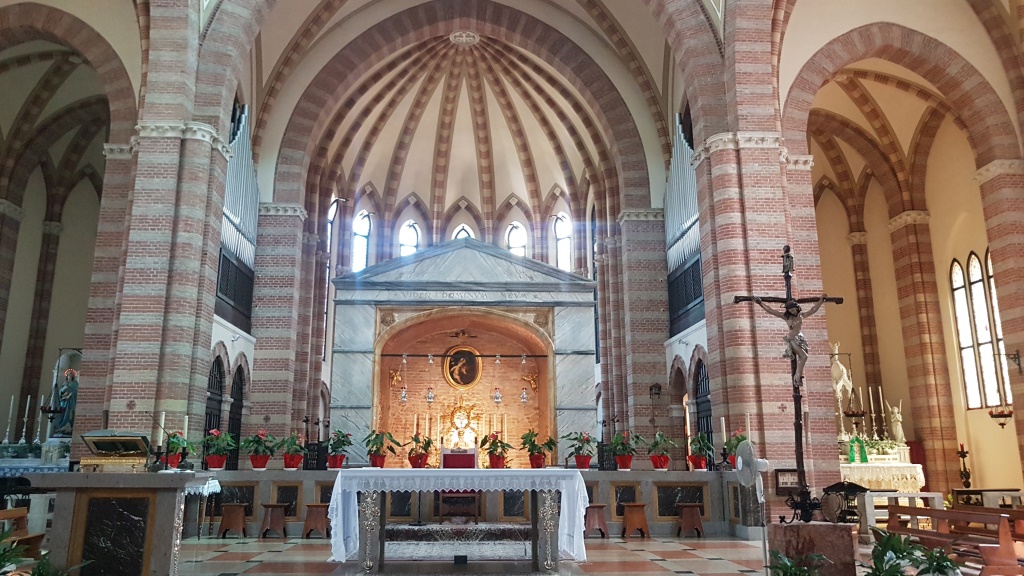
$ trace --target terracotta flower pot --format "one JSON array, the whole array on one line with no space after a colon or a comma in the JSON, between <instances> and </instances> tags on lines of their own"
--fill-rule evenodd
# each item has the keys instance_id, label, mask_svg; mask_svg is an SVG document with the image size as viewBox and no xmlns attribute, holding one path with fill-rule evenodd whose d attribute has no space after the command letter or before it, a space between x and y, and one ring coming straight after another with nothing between
<instances>
[{"instance_id":1,"label":"terracotta flower pot","mask_svg":"<svg viewBox=\"0 0 1024 576\"><path fill-rule=\"evenodd\" d=\"M531 454L529 457L531 468L539 469L540 468L544 468L545 464L545 454Z\"/></svg>"},{"instance_id":2,"label":"terracotta flower pot","mask_svg":"<svg viewBox=\"0 0 1024 576\"><path fill-rule=\"evenodd\" d=\"M694 471L702 471L707 469L707 460L706 456L698 455L694 455L692 454L687 457L689 462L691 466Z\"/></svg>"},{"instance_id":3,"label":"terracotta flower pot","mask_svg":"<svg viewBox=\"0 0 1024 576\"><path fill-rule=\"evenodd\" d=\"M408 460L412 468L425 468L426 463L427 459L427 454L417 454L408 456Z\"/></svg>"},{"instance_id":4,"label":"terracotta flower pot","mask_svg":"<svg viewBox=\"0 0 1024 576\"><path fill-rule=\"evenodd\" d=\"M270 458L270 455L251 455L249 456L251 464L253 470L260 471L266 470L266 468Z\"/></svg>"},{"instance_id":5,"label":"terracotta flower pot","mask_svg":"<svg viewBox=\"0 0 1024 576\"><path fill-rule=\"evenodd\" d=\"M575 457L576 469L589 469L592 457L593 456L588 455L576 455Z\"/></svg>"},{"instance_id":6,"label":"terracotta flower pot","mask_svg":"<svg viewBox=\"0 0 1024 576\"><path fill-rule=\"evenodd\" d=\"M338 469L342 468L344 461L346 457L346 454L338 454L334 455L328 455L328 469Z\"/></svg>"},{"instance_id":7,"label":"terracotta flower pot","mask_svg":"<svg viewBox=\"0 0 1024 576\"><path fill-rule=\"evenodd\" d=\"M491 469L503 469L505 466L505 457L494 454L489 454L489 464Z\"/></svg>"},{"instance_id":8,"label":"terracotta flower pot","mask_svg":"<svg viewBox=\"0 0 1024 576\"><path fill-rule=\"evenodd\" d=\"M304 455L302 454L283 454L284 464L284 470L297 470L301 468Z\"/></svg>"},{"instance_id":9,"label":"terracotta flower pot","mask_svg":"<svg viewBox=\"0 0 1024 576\"><path fill-rule=\"evenodd\" d=\"M622 455L620 456L615 456L618 471L630 471L633 457L632 455Z\"/></svg>"},{"instance_id":10,"label":"terracotta flower pot","mask_svg":"<svg viewBox=\"0 0 1024 576\"><path fill-rule=\"evenodd\" d=\"M728 455L728 461L731 467L734 468L736 467L736 455Z\"/></svg>"},{"instance_id":11,"label":"terracotta flower pot","mask_svg":"<svg viewBox=\"0 0 1024 576\"><path fill-rule=\"evenodd\" d=\"M205 459L209 470L214 471L221 471L225 469L226 465L227 455L207 455Z\"/></svg>"},{"instance_id":12,"label":"terracotta flower pot","mask_svg":"<svg viewBox=\"0 0 1024 576\"><path fill-rule=\"evenodd\" d=\"M670 459L669 455L665 454L659 455L653 454L649 456L655 470L664 471L668 469Z\"/></svg>"},{"instance_id":13,"label":"terracotta flower pot","mask_svg":"<svg viewBox=\"0 0 1024 576\"><path fill-rule=\"evenodd\" d=\"M165 456L161 457L161 460L166 463L167 467L170 469L177 469L180 463L182 457L182 453L176 453L172 454L168 454Z\"/></svg>"},{"instance_id":14,"label":"terracotta flower pot","mask_svg":"<svg viewBox=\"0 0 1024 576\"><path fill-rule=\"evenodd\" d=\"M369 459L371 467L383 468L385 464L386 458L386 454L378 454L380 455L370 454Z\"/></svg>"}]
</instances>

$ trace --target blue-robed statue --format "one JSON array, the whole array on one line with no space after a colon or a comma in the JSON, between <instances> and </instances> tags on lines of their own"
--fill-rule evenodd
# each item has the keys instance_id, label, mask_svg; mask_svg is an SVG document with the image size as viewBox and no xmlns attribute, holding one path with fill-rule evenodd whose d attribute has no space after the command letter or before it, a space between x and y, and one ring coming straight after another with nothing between
<instances>
[{"instance_id":1,"label":"blue-robed statue","mask_svg":"<svg viewBox=\"0 0 1024 576\"><path fill-rule=\"evenodd\" d=\"M64 372L65 379L56 395L56 407L61 409L54 419L51 437L66 438L72 437L77 399L78 385L78 372L73 369L69 369Z\"/></svg>"}]
</instances>

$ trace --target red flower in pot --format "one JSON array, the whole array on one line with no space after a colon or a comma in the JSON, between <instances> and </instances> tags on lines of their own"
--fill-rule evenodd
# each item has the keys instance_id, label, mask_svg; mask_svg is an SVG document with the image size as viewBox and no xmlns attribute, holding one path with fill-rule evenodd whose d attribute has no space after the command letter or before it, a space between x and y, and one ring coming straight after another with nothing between
<instances>
[{"instance_id":1,"label":"red flower in pot","mask_svg":"<svg viewBox=\"0 0 1024 576\"><path fill-rule=\"evenodd\" d=\"M249 453L252 470L265 470L270 459L276 452L280 444L266 429L259 429L257 433L243 439L241 443L241 448Z\"/></svg>"},{"instance_id":2,"label":"red flower in pot","mask_svg":"<svg viewBox=\"0 0 1024 576\"><path fill-rule=\"evenodd\" d=\"M379 432L375 430L371 430L369 434L363 440L372 467L384 468L386 456L388 452L397 455L396 447L403 446L393 436L390 432Z\"/></svg>"},{"instance_id":3,"label":"red flower in pot","mask_svg":"<svg viewBox=\"0 0 1024 576\"><path fill-rule=\"evenodd\" d=\"M574 456L577 469L586 469L590 467L590 462L594 452L595 446L595 439L587 432L575 432L563 436L562 439L569 441L570 454Z\"/></svg>"},{"instance_id":4,"label":"red flower in pot","mask_svg":"<svg viewBox=\"0 0 1024 576\"><path fill-rule=\"evenodd\" d=\"M505 467L508 451L515 447L503 441L500 436L501 432L497 431L486 436L481 440L480 447L488 454L489 460L489 468L494 469L501 469Z\"/></svg>"},{"instance_id":5,"label":"red flower in pot","mask_svg":"<svg viewBox=\"0 0 1024 576\"><path fill-rule=\"evenodd\" d=\"M353 445L352 437L350 433L346 433L340 430L335 430L331 435L328 442L328 469L338 469L342 468L349 447Z\"/></svg>"},{"instance_id":6,"label":"red flower in pot","mask_svg":"<svg viewBox=\"0 0 1024 576\"><path fill-rule=\"evenodd\" d=\"M203 440L206 456L206 461L209 469L215 471L223 470L225 468L227 457L237 446L235 440L230 433L225 433L216 428L210 430L208 434Z\"/></svg>"},{"instance_id":7,"label":"red flower in pot","mask_svg":"<svg viewBox=\"0 0 1024 576\"><path fill-rule=\"evenodd\" d=\"M279 447L283 451L284 467L285 470L297 470L301 467L303 458L306 451L303 445L303 439L301 434L292 433L289 437L280 442Z\"/></svg>"},{"instance_id":8,"label":"red flower in pot","mask_svg":"<svg viewBox=\"0 0 1024 576\"><path fill-rule=\"evenodd\" d=\"M411 447L408 452L408 460L412 468L424 468L433 446L433 440L416 432L412 437L410 443Z\"/></svg>"},{"instance_id":9,"label":"red flower in pot","mask_svg":"<svg viewBox=\"0 0 1024 576\"><path fill-rule=\"evenodd\" d=\"M558 444L556 440L550 436L542 443L537 442L539 434L535 431L531 429L521 436L522 441L521 448L528 451L531 468L544 468L547 453L553 452L557 450Z\"/></svg>"}]
</instances>

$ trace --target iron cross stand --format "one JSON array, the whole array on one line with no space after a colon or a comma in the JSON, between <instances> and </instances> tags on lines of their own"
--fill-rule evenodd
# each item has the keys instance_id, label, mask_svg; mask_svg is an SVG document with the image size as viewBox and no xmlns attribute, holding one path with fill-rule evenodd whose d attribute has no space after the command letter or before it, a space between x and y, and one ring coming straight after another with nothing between
<instances>
[{"instance_id":1,"label":"iron cross stand","mask_svg":"<svg viewBox=\"0 0 1024 576\"><path fill-rule=\"evenodd\" d=\"M739 296L734 297L734 303L750 302L759 303L782 303L786 309L785 316L764 308L770 313L786 320L790 328L790 335L786 338L788 354L791 361L791 382L793 390L795 446L799 490L796 500L791 494L785 502L794 512L790 522L798 519L805 522L811 522L814 509L820 508L820 503L816 498L812 498L806 479L804 460L802 392L802 361L798 372L798 347L807 355L806 342L801 334L796 335L792 332L799 332L802 319L815 313L820 305L826 302L843 304L843 297L793 298L792 283L792 272L794 268L794 259L788 245L783 247L783 273L786 294L784 298L777 297ZM816 304L808 313L801 313L798 304ZM798 319L795 329L791 319ZM780 515L780 522L786 522L785 517ZM791 313L796 309L796 314Z\"/></svg>"}]
</instances>

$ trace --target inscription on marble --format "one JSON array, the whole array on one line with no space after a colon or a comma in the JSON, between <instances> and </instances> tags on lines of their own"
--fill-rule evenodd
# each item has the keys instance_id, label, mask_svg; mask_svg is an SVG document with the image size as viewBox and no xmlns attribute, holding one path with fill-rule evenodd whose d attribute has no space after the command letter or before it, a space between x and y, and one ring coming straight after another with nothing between
<instances>
[{"instance_id":1,"label":"inscription on marble","mask_svg":"<svg viewBox=\"0 0 1024 576\"><path fill-rule=\"evenodd\" d=\"M86 515L86 524L83 544L82 561L88 563L80 570L81 576L136 576L144 572L143 559L147 533L147 519L149 508L149 498L94 498L89 499Z\"/></svg>"}]
</instances>

